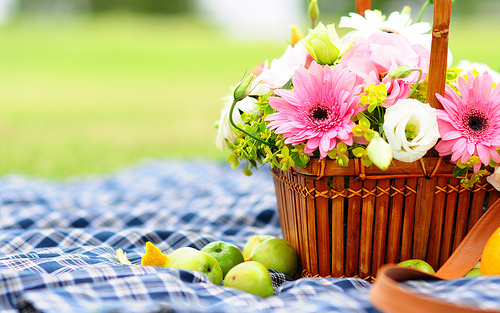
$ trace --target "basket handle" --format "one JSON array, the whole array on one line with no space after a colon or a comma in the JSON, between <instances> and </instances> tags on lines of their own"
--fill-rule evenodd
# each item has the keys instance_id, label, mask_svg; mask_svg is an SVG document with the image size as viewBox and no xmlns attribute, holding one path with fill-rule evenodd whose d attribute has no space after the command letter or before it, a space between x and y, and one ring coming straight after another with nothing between
<instances>
[{"instance_id":1,"label":"basket handle","mask_svg":"<svg viewBox=\"0 0 500 313\"><path fill-rule=\"evenodd\" d=\"M414 293L406 290L402 282L409 280L431 280L452 279L463 277L477 262L480 259L482 251L491 234L500 227L500 198L490 207L476 223L468 234L445 264L439 269L435 275L427 274L412 268L400 267L392 265L385 265L378 270L376 281L373 286L370 292L370 297L372 302L375 307L383 311L396 312L425 312L429 313L452 312L500 312L499 310L482 310L471 308L467 308L455 304L444 302Z\"/></svg>"},{"instance_id":2,"label":"basket handle","mask_svg":"<svg viewBox=\"0 0 500 313\"><path fill-rule=\"evenodd\" d=\"M442 105L436 98L436 93L444 95L447 65L449 28L451 19L451 14L452 0L434 0L434 12L432 32L432 38L428 76L428 85L427 100L432 108L442 109Z\"/></svg>"},{"instance_id":3,"label":"basket handle","mask_svg":"<svg viewBox=\"0 0 500 313\"><path fill-rule=\"evenodd\" d=\"M367 10L371 9L371 0L356 0L356 13L362 15L364 15L365 10Z\"/></svg>"}]
</instances>

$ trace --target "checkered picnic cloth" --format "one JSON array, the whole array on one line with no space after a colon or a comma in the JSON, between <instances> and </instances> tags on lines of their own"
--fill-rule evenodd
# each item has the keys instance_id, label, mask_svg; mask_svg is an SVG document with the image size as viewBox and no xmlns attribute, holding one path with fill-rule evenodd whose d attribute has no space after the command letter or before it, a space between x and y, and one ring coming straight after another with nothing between
<instances>
[{"instance_id":1,"label":"checkered picnic cloth","mask_svg":"<svg viewBox=\"0 0 500 313\"><path fill-rule=\"evenodd\" d=\"M75 178L57 182L22 176L6 176L0 179L0 312L243 312L330 312L378 312L370 304L368 295L370 284L360 279L306 278L294 281L279 272L271 271L276 295L265 299L234 289L214 285L200 272L138 266L145 251L145 242L150 241L167 253L179 247L189 246L200 249L210 241L223 240L241 246L254 234L281 235L272 178L267 168L261 169L250 178L229 169L229 165L202 161L186 161L168 160L145 162L109 175ZM411 290L448 301L484 308L500 308L500 277L477 277L439 282L412 282L407 284ZM123 248L134 266L119 264L115 251Z\"/></svg>"}]
</instances>

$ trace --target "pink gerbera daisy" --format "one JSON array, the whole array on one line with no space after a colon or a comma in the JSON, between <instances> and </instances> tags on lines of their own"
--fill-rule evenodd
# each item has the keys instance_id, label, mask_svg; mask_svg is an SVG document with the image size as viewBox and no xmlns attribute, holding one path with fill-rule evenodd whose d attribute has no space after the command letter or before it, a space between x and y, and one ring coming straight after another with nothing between
<instances>
[{"instance_id":1,"label":"pink gerbera daisy","mask_svg":"<svg viewBox=\"0 0 500 313\"><path fill-rule=\"evenodd\" d=\"M356 83L356 76L347 69L343 69L337 66L331 68L327 65L322 67L313 61L309 70L300 67L296 72L293 81L293 90L280 89L274 92L280 97L269 97L269 103L277 112L268 116L266 120L273 121L267 126L278 134L283 134L286 144L297 145L306 142L304 152L312 155L315 150L319 149L321 159L325 158L328 152L334 148L339 140L351 146L353 142L351 129L356 125L351 119L363 108L359 104L359 96L363 86Z\"/></svg>"},{"instance_id":2,"label":"pink gerbera daisy","mask_svg":"<svg viewBox=\"0 0 500 313\"><path fill-rule=\"evenodd\" d=\"M493 89L492 76L486 73L475 78L470 71L466 80L460 76L458 83L459 94L451 87L447 85L445 91L445 96L436 95L445 110L437 110L437 118L439 130L442 140L435 146L440 155L447 155L452 154L451 159L454 163L459 160L464 163L472 156L478 156L484 165L488 165L491 159L500 164L500 158L497 150L500 146L500 84ZM482 164L474 165L474 172L478 172Z\"/></svg>"}]
</instances>

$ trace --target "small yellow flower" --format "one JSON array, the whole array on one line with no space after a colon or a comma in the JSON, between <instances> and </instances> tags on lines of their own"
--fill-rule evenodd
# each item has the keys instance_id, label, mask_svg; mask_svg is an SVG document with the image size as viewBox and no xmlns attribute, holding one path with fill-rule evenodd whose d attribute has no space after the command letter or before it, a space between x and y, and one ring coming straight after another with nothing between
<instances>
[{"instance_id":1,"label":"small yellow flower","mask_svg":"<svg viewBox=\"0 0 500 313\"><path fill-rule=\"evenodd\" d=\"M378 106L382 106L385 102L387 95L387 88L385 84L380 84L375 86L372 82L368 87L365 87L363 91L360 95L360 105L368 105L368 111L371 112Z\"/></svg>"}]
</instances>

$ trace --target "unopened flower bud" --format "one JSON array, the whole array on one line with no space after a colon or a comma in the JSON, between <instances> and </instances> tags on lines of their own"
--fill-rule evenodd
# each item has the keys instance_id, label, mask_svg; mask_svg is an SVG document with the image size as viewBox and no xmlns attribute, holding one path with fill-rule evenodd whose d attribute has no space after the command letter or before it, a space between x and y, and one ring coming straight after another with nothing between
<instances>
[{"instance_id":1,"label":"unopened flower bud","mask_svg":"<svg viewBox=\"0 0 500 313\"><path fill-rule=\"evenodd\" d=\"M318 5L317 0L311 0L308 7L308 14L310 18L314 21L315 20L319 17L319 9Z\"/></svg>"},{"instance_id":2,"label":"unopened flower bud","mask_svg":"<svg viewBox=\"0 0 500 313\"><path fill-rule=\"evenodd\" d=\"M389 144L383 139L380 136L376 131L373 137L368 146L366 150L367 154L370 159L376 166L382 170L386 170L391 163L393 157L392 152L392 148L390 144Z\"/></svg>"},{"instance_id":3,"label":"unopened flower bud","mask_svg":"<svg viewBox=\"0 0 500 313\"><path fill-rule=\"evenodd\" d=\"M402 9L401 14L407 14L405 15L411 16L411 7L409 6L404 6L403 11Z\"/></svg>"},{"instance_id":4,"label":"unopened flower bud","mask_svg":"<svg viewBox=\"0 0 500 313\"><path fill-rule=\"evenodd\" d=\"M415 69L413 69L406 65L402 65L390 73L389 74L389 78L392 79L399 79L408 77L412 72Z\"/></svg>"},{"instance_id":5,"label":"unopened flower bud","mask_svg":"<svg viewBox=\"0 0 500 313\"><path fill-rule=\"evenodd\" d=\"M333 24L329 25L326 27L320 22L314 29L310 30L307 36L302 41L310 54L316 62L323 65L328 64L332 64L338 59L340 52L339 48L341 44L340 39L335 29Z\"/></svg>"},{"instance_id":6,"label":"unopened flower bud","mask_svg":"<svg viewBox=\"0 0 500 313\"><path fill-rule=\"evenodd\" d=\"M253 79L256 77L252 74L250 74L240 82L237 86L234 91L234 99L235 101L239 101L247 97L249 94L251 90Z\"/></svg>"},{"instance_id":7,"label":"unopened flower bud","mask_svg":"<svg viewBox=\"0 0 500 313\"><path fill-rule=\"evenodd\" d=\"M292 25L291 40L291 46L293 47L297 43L303 38L302 35L296 25Z\"/></svg>"}]
</instances>

